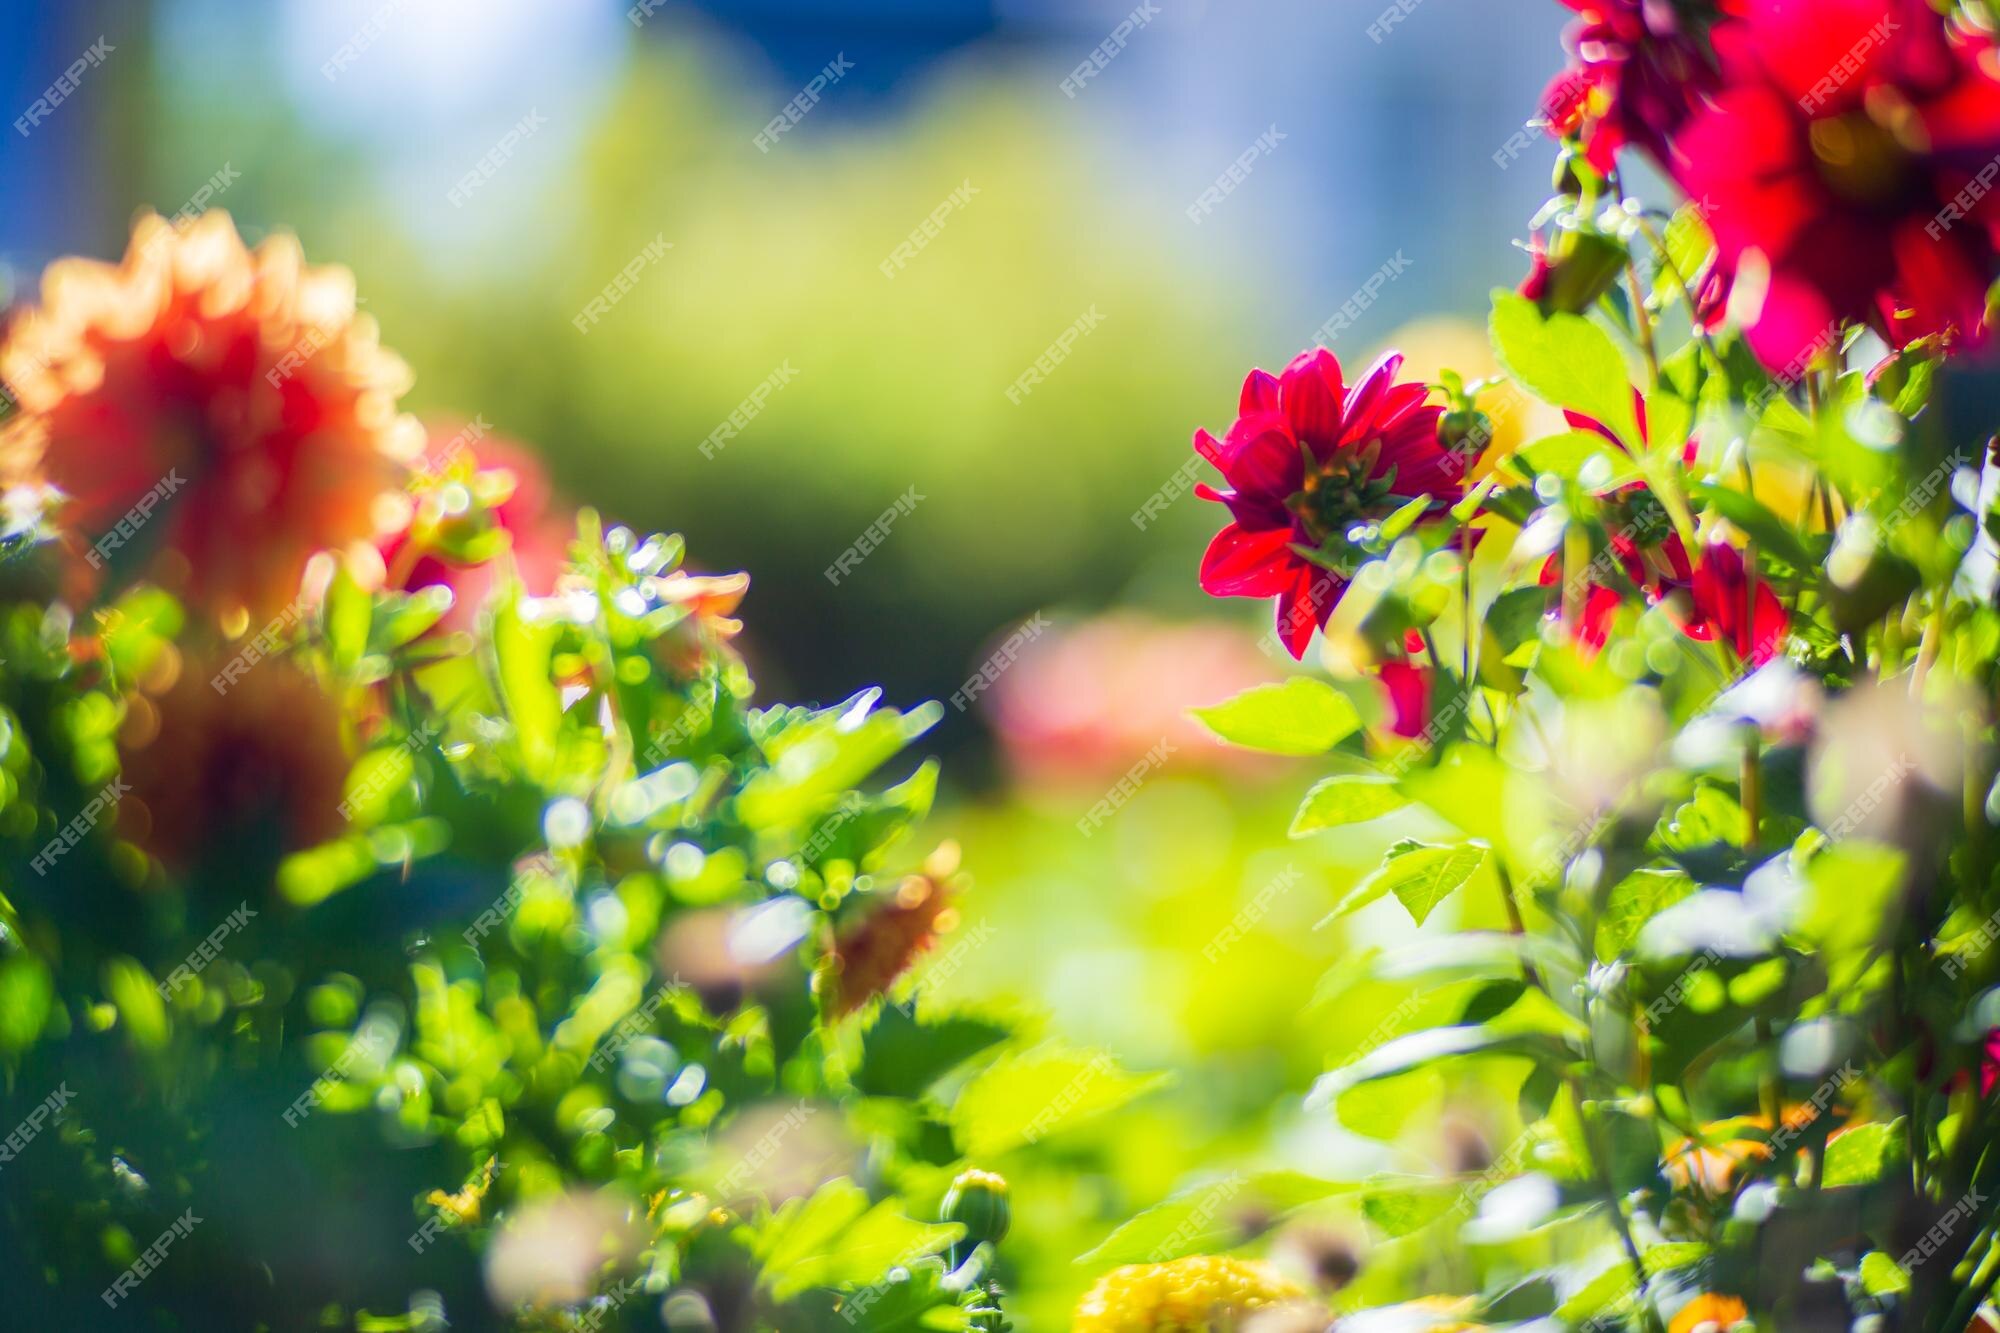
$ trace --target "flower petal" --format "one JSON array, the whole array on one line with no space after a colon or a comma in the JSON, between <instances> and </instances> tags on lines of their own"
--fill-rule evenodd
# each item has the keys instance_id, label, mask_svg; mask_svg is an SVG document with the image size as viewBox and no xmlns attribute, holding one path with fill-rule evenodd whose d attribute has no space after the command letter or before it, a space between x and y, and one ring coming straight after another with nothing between
<instances>
[{"instance_id":1,"label":"flower petal","mask_svg":"<svg viewBox=\"0 0 2000 1333\"><path fill-rule=\"evenodd\" d=\"M1199 578L1204 591L1215 596L1269 597L1287 591L1294 583L1301 560L1288 548L1293 535L1289 528L1250 531L1233 522L1218 532L1203 555Z\"/></svg>"},{"instance_id":2,"label":"flower petal","mask_svg":"<svg viewBox=\"0 0 2000 1333\"><path fill-rule=\"evenodd\" d=\"M1296 437L1313 448L1316 456L1324 459L1339 439L1342 425L1342 383L1340 366L1329 350L1322 347L1302 353L1287 366L1280 381L1282 409Z\"/></svg>"}]
</instances>

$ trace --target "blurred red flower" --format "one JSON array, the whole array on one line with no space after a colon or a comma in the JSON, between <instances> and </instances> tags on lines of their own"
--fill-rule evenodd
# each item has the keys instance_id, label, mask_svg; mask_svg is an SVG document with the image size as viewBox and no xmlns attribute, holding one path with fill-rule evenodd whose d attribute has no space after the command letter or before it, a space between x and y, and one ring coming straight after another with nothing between
<instances>
[{"instance_id":1,"label":"blurred red flower","mask_svg":"<svg viewBox=\"0 0 2000 1333\"><path fill-rule=\"evenodd\" d=\"M409 524L380 541L387 586L409 592L442 585L453 593L453 605L439 623L444 629L471 630L500 576L502 550L508 554L525 590L532 596L550 596L566 561L568 544L575 534L574 521L552 504L553 489L537 458L523 445L478 433L475 425L449 432L433 427L417 472L416 495ZM473 496L494 493L503 496L490 504L472 505Z\"/></svg>"},{"instance_id":2,"label":"blurred red flower","mask_svg":"<svg viewBox=\"0 0 2000 1333\"><path fill-rule=\"evenodd\" d=\"M1796 376L1816 349L1832 345L1839 320L1869 321L1896 346L1922 335L1980 333L2000 230L2000 196L1992 193L2000 150L2000 66L1991 43L1958 39L1924 0L1750 0L1742 18L1714 30L1723 83L1674 134L1670 171L1701 210L1716 238L1722 270L1735 274L1733 308L1761 360Z\"/></svg>"},{"instance_id":3,"label":"blurred red flower","mask_svg":"<svg viewBox=\"0 0 2000 1333\"><path fill-rule=\"evenodd\" d=\"M1704 94L1717 86L1717 71L1703 29L1725 13L1740 10L1746 0L1695 0L1562 0L1578 17L1565 32L1564 43L1574 61L1546 87L1540 109L1552 135L1577 134L1594 169L1608 175L1617 149L1629 142L1663 163L1668 159L1668 140Z\"/></svg>"},{"instance_id":4,"label":"blurred red flower","mask_svg":"<svg viewBox=\"0 0 2000 1333\"><path fill-rule=\"evenodd\" d=\"M1243 383L1238 418L1220 442L1205 430L1196 432L1193 448L1221 471L1230 489L1220 492L1203 483L1196 494L1226 504L1234 519L1216 535L1203 557L1200 576L1203 589L1213 596L1275 597L1279 637L1293 657L1302 658L1316 625L1323 627L1349 580L1344 574L1300 553L1310 549L1337 563L1349 530L1358 524L1384 519L1412 498L1430 497L1440 509L1461 499L1462 462L1438 442L1438 423L1444 408L1427 403L1428 385L1394 382L1403 358L1393 352L1382 357L1351 390L1344 388L1340 364L1328 350L1319 348L1301 354L1277 377L1255 369Z\"/></svg>"},{"instance_id":5,"label":"blurred red flower","mask_svg":"<svg viewBox=\"0 0 2000 1333\"><path fill-rule=\"evenodd\" d=\"M1215 742L1213 734L1190 716L1190 707L1222 699L1278 677L1277 660L1259 653L1240 633L1221 623L1171 624L1118 612L1074 625L1031 626L1009 638L1004 650L1019 642L1018 655L987 693L979 676L972 687L990 705L994 726L1011 769L1024 789L1040 790L1053 785L1101 785L1118 777L1164 740L1172 747L1172 763L1250 773L1273 767L1273 757Z\"/></svg>"},{"instance_id":6,"label":"blurred red flower","mask_svg":"<svg viewBox=\"0 0 2000 1333\"><path fill-rule=\"evenodd\" d=\"M17 312L0 341L0 374L22 408L0 431L0 467L9 482L50 482L69 497L60 519L78 533L91 569L157 547L149 575L234 630L294 603L308 559L317 551L364 550L402 515L405 468L423 446L422 429L396 407L411 378L402 360L379 346L374 320L357 313L353 277L345 268L305 266L297 239L278 234L247 250L226 213L212 212L178 226L149 213L137 221L121 265L68 257L50 266L42 282L42 306Z\"/></svg>"}]
</instances>

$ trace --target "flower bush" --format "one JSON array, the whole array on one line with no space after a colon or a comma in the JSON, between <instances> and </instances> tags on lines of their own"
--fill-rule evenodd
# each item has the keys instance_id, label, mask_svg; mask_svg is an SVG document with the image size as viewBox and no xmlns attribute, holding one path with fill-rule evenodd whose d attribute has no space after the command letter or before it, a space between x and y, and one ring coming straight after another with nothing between
<instances>
[{"instance_id":1,"label":"flower bush","mask_svg":"<svg viewBox=\"0 0 2000 1333\"><path fill-rule=\"evenodd\" d=\"M1321 753L1328 771L1297 807L1294 837L1361 836L1375 820L1402 833L1330 917L1400 902L1413 942L1345 961L1327 984L1355 996L1388 979L1420 990L1367 1037L1341 1032L1307 1104L1384 1140L1419 1125L1443 1088L1495 1090L1510 1103L1507 1147L1462 1155L1456 1169L1305 1178L1281 1162L1198 1181L1113 1234L1100 1255L1165 1265L1106 1281L1089 1315L1130 1289L1128 1327L1236 1326L1250 1302L1191 1323L1144 1312L1191 1252L1244 1240L1276 1218L1339 1206L1363 1215L1402 1274L1449 1316L1402 1305L1353 1318L1355 1327L1456 1327L1540 1320L1585 1329L1977 1328L2000 1268L1989 1034L2000 1019L1996 862L1994 443L1974 367L1996 276L1988 188L2000 166L2000 47L1984 4L1575 1L1574 64L1543 103L1561 155L1521 292L1493 293L1489 335L1506 379L1387 390L1413 431L1341 430L1387 402L1380 370L1350 390L1324 348L1247 382L1236 428L1194 445L1223 474L1231 515L1200 571L1210 593L1276 597L1281 639L1300 658L1319 627L1323 668L1200 711L1223 740L1287 754ZM1514 391L1566 412L1570 431L1498 451L1483 405ZM1624 177L1636 153L1687 193L1678 208L1648 207ZM1439 928L1494 902L1496 928ZM1249 1231L1226 1218L1248 1206L1267 1220Z\"/></svg>"},{"instance_id":2,"label":"flower bush","mask_svg":"<svg viewBox=\"0 0 2000 1333\"><path fill-rule=\"evenodd\" d=\"M1026 1020L921 1003L913 979L954 928L968 884L953 847L915 841L936 789L935 765L896 760L940 715L937 704L898 711L868 691L828 708L759 704L733 643L748 579L687 571L681 542L560 513L530 454L466 428L428 432L397 409L408 374L354 311L351 276L303 266L289 238L246 251L225 214L175 225L144 217L120 266L63 261L0 348L19 406L3 427L12 482L0 692L6 883L0 903L0 1047L9 1086L3 1228L27 1281L8 1298L44 1328L1007 1328L997 1279L1007 1183L968 1166L1144 1089L1100 1054L1047 1044Z\"/></svg>"}]
</instances>

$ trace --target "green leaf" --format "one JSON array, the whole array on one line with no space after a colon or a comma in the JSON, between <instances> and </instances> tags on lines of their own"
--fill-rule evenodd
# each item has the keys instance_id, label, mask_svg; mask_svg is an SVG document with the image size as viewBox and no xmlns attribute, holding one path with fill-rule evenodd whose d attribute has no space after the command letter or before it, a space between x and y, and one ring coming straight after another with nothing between
<instances>
[{"instance_id":1,"label":"green leaf","mask_svg":"<svg viewBox=\"0 0 2000 1333\"><path fill-rule=\"evenodd\" d=\"M501 692L515 732L525 770L530 775L549 776L554 773L562 711L560 695L552 676L552 660L558 631L554 625L527 623L521 615L518 589L500 598L493 621L493 645Z\"/></svg>"},{"instance_id":2,"label":"green leaf","mask_svg":"<svg viewBox=\"0 0 2000 1333\"><path fill-rule=\"evenodd\" d=\"M1538 440L1521 448L1520 454L1536 471L1583 482L1594 491L1623 485L1638 479L1640 474L1636 461L1618 449L1599 432L1583 429L1575 429ZM1585 470L1596 467L1600 474L1585 476Z\"/></svg>"},{"instance_id":3,"label":"green leaf","mask_svg":"<svg viewBox=\"0 0 2000 1333\"><path fill-rule=\"evenodd\" d=\"M1633 872L1612 887L1598 923L1596 953L1600 961L1609 961L1632 947L1642 929L1657 913L1694 893L1698 886L1693 879L1678 869L1645 868Z\"/></svg>"},{"instance_id":4,"label":"green leaf","mask_svg":"<svg viewBox=\"0 0 2000 1333\"><path fill-rule=\"evenodd\" d=\"M1862 1257L1859 1269L1859 1276L1864 1290L1872 1296L1908 1293L1911 1286L1910 1276L1897 1261L1884 1252L1873 1251Z\"/></svg>"},{"instance_id":5,"label":"green leaf","mask_svg":"<svg viewBox=\"0 0 2000 1333\"><path fill-rule=\"evenodd\" d=\"M868 1095L915 1098L938 1079L978 1053L1006 1039L1011 1031L1001 1024L963 1015L932 1017L920 1022L901 1006L885 1005L863 1038L863 1058L855 1080L857 1089Z\"/></svg>"},{"instance_id":6,"label":"green leaf","mask_svg":"<svg viewBox=\"0 0 2000 1333\"><path fill-rule=\"evenodd\" d=\"M1607 426L1636 456L1641 445L1627 365L1608 333L1581 316L1558 312L1544 319L1533 302L1505 289L1494 291L1490 331L1497 358L1516 382L1545 401L1584 413Z\"/></svg>"},{"instance_id":7,"label":"green leaf","mask_svg":"<svg viewBox=\"0 0 2000 1333\"><path fill-rule=\"evenodd\" d=\"M1460 1201L1470 1199L1458 1182L1419 1178L1377 1177L1366 1183L1367 1191L1361 1201L1363 1215L1392 1239L1414 1234L1454 1211L1465 1212Z\"/></svg>"},{"instance_id":8,"label":"green leaf","mask_svg":"<svg viewBox=\"0 0 2000 1333\"><path fill-rule=\"evenodd\" d=\"M1510 654L1524 643L1539 636L1541 625L1551 605L1551 590L1538 586L1529 586L1510 590L1499 595L1494 601L1486 616L1486 627L1503 655Z\"/></svg>"},{"instance_id":9,"label":"green leaf","mask_svg":"<svg viewBox=\"0 0 2000 1333\"><path fill-rule=\"evenodd\" d=\"M34 1044L46 1023L51 1010L53 989L49 970L36 954L21 952L0 961L0 1052L19 1052Z\"/></svg>"},{"instance_id":10,"label":"green leaf","mask_svg":"<svg viewBox=\"0 0 2000 1333\"><path fill-rule=\"evenodd\" d=\"M1393 781L1381 778L1342 775L1322 780L1308 792L1295 815L1290 828L1290 836L1298 838L1323 829L1371 820L1409 806L1410 800L1398 790Z\"/></svg>"},{"instance_id":11,"label":"green leaf","mask_svg":"<svg viewBox=\"0 0 2000 1333\"><path fill-rule=\"evenodd\" d=\"M1829 956L1829 972L1841 981L1838 966L1844 963L1858 967L1877 943L1888 940L1901 906L1904 857L1900 850L1855 837L1825 848L1813 856L1806 869L1807 894L1799 933L1818 944Z\"/></svg>"},{"instance_id":12,"label":"green leaf","mask_svg":"<svg viewBox=\"0 0 2000 1333\"><path fill-rule=\"evenodd\" d=\"M931 703L905 713L892 708L873 708L873 689L791 724L766 744L773 766L754 775L745 785L738 804L743 820L756 828L784 825L827 810L843 795L931 727L942 715L942 706Z\"/></svg>"},{"instance_id":13,"label":"green leaf","mask_svg":"<svg viewBox=\"0 0 2000 1333\"><path fill-rule=\"evenodd\" d=\"M102 977L106 996L116 1008L127 1031L135 1043L143 1047L158 1048L166 1044L167 1024L164 1004L153 978L141 964L127 957L115 957L104 963Z\"/></svg>"},{"instance_id":14,"label":"green leaf","mask_svg":"<svg viewBox=\"0 0 2000 1333\"><path fill-rule=\"evenodd\" d=\"M335 671L343 676L352 674L367 651L369 632L373 611L371 594L362 589L343 561L338 564L328 587L323 604L323 622L330 659Z\"/></svg>"},{"instance_id":15,"label":"green leaf","mask_svg":"<svg viewBox=\"0 0 2000 1333\"><path fill-rule=\"evenodd\" d=\"M1484 862L1487 848L1477 843L1439 845L1410 842L1397 845L1404 850L1391 849L1383 865L1349 896L1366 892L1371 902L1386 892L1394 893L1411 915L1415 923L1421 926L1435 907L1472 877ZM1340 911L1351 910L1344 902Z\"/></svg>"},{"instance_id":16,"label":"green leaf","mask_svg":"<svg viewBox=\"0 0 2000 1333\"><path fill-rule=\"evenodd\" d=\"M1167 1074L1137 1075L1122 1070L1106 1053L1074 1050L1052 1043L1002 1059L984 1069L966 1084L951 1109L950 1119L959 1147L966 1156L981 1160L1023 1144L1033 1144L1050 1134L1106 1113L1168 1082Z\"/></svg>"},{"instance_id":17,"label":"green leaf","mask_svg":"<svg viewBox=\"0 0 2000 1333\"><path fill-rule=\"evenodd\" d=\"M1695 414L1694 408L1682 397L1662 389L1647 398L1647 421L1650 452L1657 456L1663 455L1676 461L1680 460L1693 426Z\"/></svg>"},{"instance_id":18,"label":"green leaf","mask_svg":"<svg viewBox=\"0 0 2000 1333\"><path fill-rule=\"evenodd\" d=\"M1307 1096L1308 1105L1322 1105L1347 1089L1369 1081L1394 1077L1441 1060L1480 1053L1501 1045L1501 1040L1480 1026L1460 1025L1412 1033L1389 1041L1342 1068L1321 1076Z\"/></svg>"},{"instance_id":19,"label":"green leaf","mask_svg":"<svg viewBox=\"0 0 2000 1333\"><path fill-rule=\"evenodd\" d=\"M1670 219L1663 237L1666 263L1662 265L1654 291L1665 307L1680 298L1682 287L1693 288L1703 267L1715 249L1715 242L1696 204L1690 202L1679 207Z\"/></svg>"},{"instance_id":20,"label":"green leaf","mask_svg":"<svg viewBox=\"0 0 2000 1333\"><path fill-rule=\"evenodd\" d=\"M1404 503L1379 525L1379 539L1385 543L1393 542L1404 533L1436 503L1428 495L1421 495Z\"/></svg>"},{"instance_id":21,"label":"green leaf","mask_svg":"<svg viewBox=\"0 0 2000 1333\"><path fill-rule=\"evenodd\" d=\"M1556 1318L1574 1328L1588 1324L1610 1326L1613 1320L1602 1317L1633 1308L1638 1296L1638 1283L1630 1267L1623 1262L1616 1262L1600 1272L1557 1309Z\"/></svg>"},{"instance_id":22,"label":"green leaf","mask_svg":"<svg viewBox=\"0 0 2000 1333\"><path fill-rule=\"evenodd\" d=\"M423 588L407 595L383 594L385 615L374 626L373 634L376 648L386 651L409 643L431 628L453 606L453 596L449 586L439 584Z\"/></svg>"},{"instance_id":23,"label":"green leaf","mask_svg":"<svg viewBox=\"0 0 2000 1333\"><path fill-rule=\"evenodd\" d=\"M751 1248L761 1264L760 1280L778 1301L785 1301L812 1287L865 1286L882 1278L889 1270L943 1250L963 1235L963 1226L920 1223L904 1216L897 1201L888 1198L870 1207L867 1193L851 1181L840 1177L821 1186L809 1199L791 1199L759 1229Z\"/></svg>"},{"instance_id":24,"label":"green leaf","mask_svg":"<svg viewBox=\"0 0 2000 1333\"><path fill-rule=\"evenodd\" d=\"M1160 1263L1198 1253L1211 1253L1231 1249L1246 1239L1241 1219L1247 1212L1276 1220L1285 1214L1334 1195L1351 1192L1361 1187L1321 1180L1295 1172L1283 1171L1234 1176L1185 1189L1118 1226L1097 1246L1077 1259L1077 1263L1101 1267L1138 1263Z\"/></svg>"},{"instance_id":25,"label":"green leaf","mask_svg":"<svg viewBox=\"0 0 2000 1333\"><path fill-rule=\"evenodd\" d=\"M1886 1123L1868 1123L1848 1130L1827 1142L1823 1166L1825 1187L1830 1188L1873 1183L1898 1163L1901 1157L1903 1120L1899 1119Z\"/></svg>"},{"instance_id":26,"label":"green leaf","mask_svg":"<svg viewBox=\"0 0 2000 1333\"><path fill-rule=\"evenodd\" d=\"M1323 753L1353 733L1361 723L1352 701L1325 682L1309 676L1296 676L1280 683L1255 686L1218 705L1192 709L1193 715L1223 740L1248 748L1281 754L1303 755Z\"/></svg>"},{"instance_id":27,"label":"green leaf","mask_svg":"<svg viewBox=\"0 0 2000 1333\"><path fill-rule=\"evenodd\" d=\"M1707 1259L1711 1252L1709 1245L1697 1242L1669 1242L1649 1246L1642 1255L1642 1263L1649 1277L1662 1273L1692 1266Z\"/></svg>"}]
</instances>

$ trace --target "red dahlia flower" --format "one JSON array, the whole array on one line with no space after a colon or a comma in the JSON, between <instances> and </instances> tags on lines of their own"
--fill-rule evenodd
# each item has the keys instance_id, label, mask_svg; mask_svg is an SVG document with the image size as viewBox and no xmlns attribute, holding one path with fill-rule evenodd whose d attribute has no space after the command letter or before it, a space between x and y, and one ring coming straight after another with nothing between
<instances>
[{"instance_id":1,"label":"red dahlia flower","mask_svg":"<svg viewBox=\"0 0 2000 1333\"><path fill-rule=\"evenodd\" d=\"M1553 135L1579 135L1592 166L1602 174L1610 172L1616 150L1629 141L1665 163L1668 140L1704 94L1717 86L1717 71L1703 31L1708 23L1743 6L1742 0L1562 0L1580 16L1565 33L1564 43L1576 62L1553 80L1542 96L1541 112Z\"/></svg>"},{"instance_id":2,"label":"red dahlia flower","mask_svg":"<svg viewBox=\"0 0 2000 1333\"><path fill-rule=\"evenodd\" d=\"M1743 19L1716 27L1724 83L1674 136L1671 171L1705 213L1724 268L1736 274L1736 308L1756 352L1768 366L1801 369L1813 350L1831 342L1838 321L1869 321L1896 345L1927 334L1979 333L2000 230L2000 195L1992 192L2000 149L2000 80L1993 49L1954 39L1924 0L1752 0Z\"/></svg>"},{"instance_id":3,"label":"red dahlia flower","mask_svg":"<svg viewBox=\"0 0 2000 1333\"><path fill-rule=\"evenodd\" d=\"M1302 658L1315 626L1324 626L1348 581L1348 534L1355 526L1384 519L1413 498L1428 497L1441 509L1461 499L1462 461L1439 444L1438 423L1444 408L1427 403L1428 385L1394 383L1402 358L1388 353L1351 389L1344 388L1340 364L1328 350L1320 348L1300 354L1278 377L1257 369L1244 382L1237 419L1222 440L1197 430L1193 448L1221 471L1230 489L1219 492L1203 483L1196 493L1227 505L1234 519L1215 536L1202 560L1202 588L1213 596L1276 597L1279 638L1295 658Z\"/></svg>"}]
</instances>

